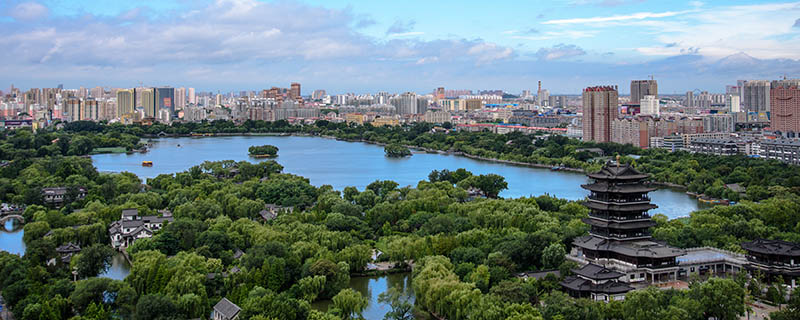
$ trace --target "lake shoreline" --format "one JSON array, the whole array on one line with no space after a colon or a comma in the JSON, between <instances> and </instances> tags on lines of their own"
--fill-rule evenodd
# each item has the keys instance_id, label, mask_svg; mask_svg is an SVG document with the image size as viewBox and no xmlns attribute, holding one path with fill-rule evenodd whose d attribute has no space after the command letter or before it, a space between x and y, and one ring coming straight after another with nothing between
<instances>
[{"instance_id":1,"label":"lake shoreline","mask_svg":"<svg viewBox=\"0 0 800 320\"><path fill-rule=\"evenodd\" d=\"M362 139L346 139L328 135L317 135L305 133L247 133L217 133L197 135L189 134L142 135L146 138L175 138L190 137L192 138L250 136L258 137L263 136L290 137L288 136L307 137L315 137L340 141L370 144L380 146L385 146L389 144ZM422 147L411 145L402 145L410 149L429 153L447 155L459 156L475 160L527 167L546 169L552 169L554 166L543 164L499 159L479 156L460 151L442 150ZM650 183L657 186L687 190L686 186L667 182L651 181ZM574 173L586 174L587 172L583 169L567 167L559 167L558 171L562 171Z\"/></svg>"}]
</instances>

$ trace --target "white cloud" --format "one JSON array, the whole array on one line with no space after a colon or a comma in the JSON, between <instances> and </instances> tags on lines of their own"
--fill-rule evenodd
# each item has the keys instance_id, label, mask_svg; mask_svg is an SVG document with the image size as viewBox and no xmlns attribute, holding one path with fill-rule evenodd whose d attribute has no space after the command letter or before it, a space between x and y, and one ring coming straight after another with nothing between
<instances>
[{"instance_id":1,"label":"white cloud","mask_svg":"<svg viewBox=\"0 0 800 320\"><path fill-rule=\"evenodd\" d=\"M513 50L511 48L503 47L497 45L493 43L480 43L471 47L467 50L467 54L477 57L477 61L479 64L490 63L498 60L502 60L510 58L513 54Z\"/></svg>"},{"instance_id":2,"label":"white cloud","mask_svg":"<svg viewBox=\"0 0 800 320\"><path fill-rule=\"evenodd\" d=\"M586 51L579 47L575 45L558 44L550 48L541 48L537 51L536 55L539 59L544 60L552 60L565 59L585 55Z\"/></svg>"},{"instance_id":3,"label":"white cloud","mask_svg":"<svg viewBox=\"0 0 800 320\"><path fill-rule=\"evenodd\" d=\"M39 19L47 16L49 12L48 8L38 3L34 2L24 2L17 5L11 10L10 15L14 18L18 20L30 20Z\"/></svg>"},{"instance_id":4,"label":"white cloud","mask_svg":"<svg viewBox=\"0 0 800 320\"><path fill-rule=\"evenodd\" d=\"M389 34L389 37L407 37L423 35L425 33L423 32L418 32L410 31L412 32L393 33Z\"/></svg>"},{"instance_id":5,"label":"white cloud","mask_svg":"<svg viewBox=\"0 0 800 320\"><path fill-rule=\"evenodd\" d=\"M671 17L684 14L691 11L670 11L666 12L655 13L651 12L642 12L625 15L617 15L600 17L582 18L563 19L553 20L549 20L541 23L548 25L584 24L606 22L612 22L634 20L642 20L647 19Z\"/></svg>"}]
</instances>

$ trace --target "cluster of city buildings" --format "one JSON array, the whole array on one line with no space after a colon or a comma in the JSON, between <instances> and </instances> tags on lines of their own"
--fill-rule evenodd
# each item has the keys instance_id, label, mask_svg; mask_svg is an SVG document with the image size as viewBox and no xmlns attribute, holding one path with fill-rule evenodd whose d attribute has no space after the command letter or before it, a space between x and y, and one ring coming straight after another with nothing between
<instances>
[{"instance_id":1,"label":"cluster of city buildings","mask_svg":"<svg viewBox=\"0 0 800 320\"><path fill-rule=\"evenodd\" d=\"M674 151L680 150L721 155L741 154L778 160L795 164L800 163L800 144L797 140L800 129L800 80L750 81L741 81L735 86L727 86L725 94L716 94L687 92L681 101L674 97L659 99L657 81L651 80L632 80L629 98L620 98L617 86L598 86L585 88L582 94L581 123L570 123L567 134L587 141L610 142L633 145L643 148L664 148Z\"/></svg>"},{"instance_id":2,"label":"cluster of city buildings","mask_svg":"<svg viewBox=\"0 0 800 320\"><path fill-rule=\"evenodd\" d=\"M3 128L33 127L37 128L50 125L56 121L102 121L140 124L226 120L241 122L252 120L275 121L284 120L294 123L312 123L318 120L364 124L368 123L378 126L419 122L446 123L468 125L483 123L495 123L504 125L492 127L502 132L509 128L518 131L532 132L536 128L562 128L577 117L575 110L577 103L570 104L567 96L550 95L540 84L536 97L528 90L519 96L508 95L501 90L447 90L441 87L428 94L409 92L393 94L384 91L373 94L350 94L328 95L325 90L316 90L309 96L302 96L301 83L292 83L289 88L272 87L264 90L222 94L197 91L193 88L153 87L141 86L133 88L93 88L65 89L60 85L56 88L34 88L24 91L13 87L6 93L0 92L0 124ZM572 102L578 101L572 96Z\"/></svg>"},{"instance_id":3,"label":"cluster of city buildings","mask_svg":"<svg viewBox=\"0 0 800 320\"><path fill-rule=\"evenodd\" d=\"M800 80L740 80L720 94L697 90L681 95L659 95L657 80L631 80L629 96L620 96L618 86L597 86L585 88L580 96L553 95L538 82L538 91L525 90L519 95L512 95L500 90L462 90L439 87L427 94L378 92L373 94L344 94L330 95L324 90L314 90L311 95L303 96L300 83L291 83L288 88L273 87L259 91L220 93L198 92L193 88L158 87L67 89L62 87L22 90L13 87L0 97L0 126L7 128L48 126L55 121L72 121L85 120L143 124L227 120L240 123L249 120L275 121L284 120L293 123L311 123L322 120L379 126L393 126L417 122L450 123L455 130L532 133L546 131L588 141L623 143L645 148L661 148L715 154L742 154L794 163L800 162L797 134L800 130Z\"/></svg>"}]
</instances>

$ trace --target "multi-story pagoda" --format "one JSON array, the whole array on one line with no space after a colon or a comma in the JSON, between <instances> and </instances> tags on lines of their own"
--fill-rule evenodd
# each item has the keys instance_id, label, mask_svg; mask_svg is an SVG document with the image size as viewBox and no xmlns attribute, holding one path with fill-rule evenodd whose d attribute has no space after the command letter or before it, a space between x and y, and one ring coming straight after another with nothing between
<instances>
[{"instance_id":1,"label":"multi-story pagoda","mask_svg":"<svg viewBox=\"0 0 800 320\"><path fill-rule=\"evenodd\" d=\"M645 281L650 282L661 282L675 280L678 276L676 257L684 254L683 250L670 247L652 240L649 229L655 225L647 211L658 207L651 203L647 193L656 190L646 183L648 175L639 172L629 165L616 162L608 162L599 172L587 175L594 181L581 187L591 192L584 205L590 209L589 217L582 220L591 227L588 235L577 238L573 241L574 248L570 258L582 263L594 263L620 272L625 275L621 280L631 282Z\"/></svg>"}]
</instances>

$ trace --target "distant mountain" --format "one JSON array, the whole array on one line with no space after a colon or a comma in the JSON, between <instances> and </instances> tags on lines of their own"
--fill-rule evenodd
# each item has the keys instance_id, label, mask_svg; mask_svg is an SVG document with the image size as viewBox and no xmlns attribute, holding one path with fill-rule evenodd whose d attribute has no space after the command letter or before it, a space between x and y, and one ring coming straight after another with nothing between
<instances>
[{"instance_id":1,"label":"distant mountain","mask_svg":"<svg viewBox=\"0 0 800 320\"><path fill-rule=\"evenodd\" d=\"M741 52L728 56L719 60L715 63L716 67L723 68L723 69L734 68L738 69L743 68L748 68L760 65L762 62L762 60L753 57L743 52Z\"/></svg>"}]
</instances>

